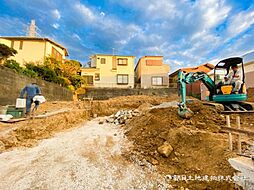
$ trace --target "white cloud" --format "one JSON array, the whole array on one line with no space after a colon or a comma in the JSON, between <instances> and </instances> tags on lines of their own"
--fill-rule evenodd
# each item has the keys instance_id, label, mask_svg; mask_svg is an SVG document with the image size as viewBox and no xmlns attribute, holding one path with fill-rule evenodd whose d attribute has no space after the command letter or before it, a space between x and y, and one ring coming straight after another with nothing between
<instances>
[{"instance_id":1,"label":"white cloud","mask_svg":"<svg viewBox=\"0 0 254 190\"><path fill-rule=\"evenodd\" d=\"M100 14L103 18L105 15L105 13L104 12L100 12Z\"/></svg>"},{"instance_id":2,"label":"white cloud","mask_svg":"<svg viewBox=\"0 0 254 190\"><path fill-rule=\"evenodd\" d=\"M61 18L61 15L59 11L57 10L59 9L54 9L52 12L53 19L54 18L58 20Z\"/></svg>"},{"instance_id":3,"label":"white cloud","mask_svg":"<svg viewBox=\"0 0 254 190\"><path fill-rule=\"evenodd\" d=\"M81 39L79 35L75 33L72 35L73 38L79 40L80 42Z\"/></svg>"},{"instance_id":4,"label":"white cloud","mask_svg":"<svg viewBox=\"0 0 254 190\"><path fill-rule=\"evenodd\" d=\"M250 8L245 11L240 12L237 14L231 17L228 24L228 28L227 31L229 36L232 37L233 37L243 32L247 29L252 25L254 24L254 7L253 7L251 8Z\"/></svg>"},{"instance_id":5,"label":"white cloud","mask_svg":"<svg viewBox=\"0 0 254 190\"><path fill-rule=\"evenodd\" d=\"M204 23L206 28L210 28L216 26L227 18L229 13L231 9L231 7L225 3L225 0L204 0L206 1L201 0L199 2L198 0L196 6L198 11L199 10L200 10L202 14L201 14L204 20Z\"/></svg>"},{"instance_id":6,"label":"white cloud","mask_svg":"<svg viewBox=\"0 0 254 190\"><path fill-rule=\"evenodd\" d=\"M57 29L61 26L57 23L54 23L52 26L56 29Z\"/></svg>"},{"instance_id":7,"label":"white cloud","mask_svg":"<svg viewBox=\"0 0 254 190\"><path fill-rule=\"evenodd\" d=\"M92 22L96 20L97 18L97 17L90 8L89 8L83 4L79 2L76 2L74 5L74 9L80 13L81 13L80 15L82 16L85 22Z\"/></svg>"}]
</instances>

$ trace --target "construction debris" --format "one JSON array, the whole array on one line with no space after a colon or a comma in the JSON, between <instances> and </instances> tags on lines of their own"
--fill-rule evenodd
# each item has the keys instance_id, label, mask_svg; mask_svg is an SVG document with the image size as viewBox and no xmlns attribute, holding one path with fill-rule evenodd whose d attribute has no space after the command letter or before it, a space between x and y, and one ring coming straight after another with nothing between
<instances>
[{"instance_id":1,"label":"construction debris","mask_svg":"<svg viewBox=\"0 0 254 190\"><path fill-rule=\"evenodd\" d=\"M159 147L157 148L159 149L157 149L160 154L165 157L170 157L168 156L172 153L173 149L173 148L166 140L163 145Z\"/></svg>"},{"instance_id":2,"label":"construction debris","mask_svg":"<svg viewBox=\"0 0 254 190\"><path fill-rule=\"evenodd\" d=\"M114 123L115 125L119 125L127 123L127 121L133 118L134 117L140 116L141 114L141 112L137 109L133 110L122 110L118 111L116 114L113 114L106 118L106 121L109 123Z\"/></svg>"}]
</instances>

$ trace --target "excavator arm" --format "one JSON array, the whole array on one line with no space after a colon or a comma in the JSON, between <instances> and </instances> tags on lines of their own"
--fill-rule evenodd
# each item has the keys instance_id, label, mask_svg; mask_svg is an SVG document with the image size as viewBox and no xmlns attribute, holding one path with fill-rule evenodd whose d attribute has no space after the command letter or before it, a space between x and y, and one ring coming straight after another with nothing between
<instances>
[{"instance_id":1,"label":"excavator arm","mask_svg":"<svg viewBox=\"0 0 254 190\"><path fill-rule=\"evenodd\" d=\"M193 112L189 109L187 108L186 103L186 84L190 84L195 82L198 81L202 81L204 84L208 89L210 93L209 99L212 100L212 95L214 94L215 86L214 81L204 72L192 72L187 74L183 73L185 72L179 71L178 76L178 80L180 96L181 96L181 101L178 105L178 113L181 117L185 118L189 118L192 116Z\"/></svg>"}]
</instances>

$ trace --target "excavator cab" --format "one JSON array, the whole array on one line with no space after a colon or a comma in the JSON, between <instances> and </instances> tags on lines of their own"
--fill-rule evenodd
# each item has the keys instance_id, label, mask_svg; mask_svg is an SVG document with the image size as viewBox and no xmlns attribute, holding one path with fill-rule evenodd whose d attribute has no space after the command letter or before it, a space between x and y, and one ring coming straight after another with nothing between
<instances>
[{"instance_id":1,"label":"excavator cab","mask_svg":"<svg viewBox=\"0 0 254 190\"><path fill-rule=\"evenodd\" d=\"M247 94L245 84L245 76L243 63L243 59L240 57L233 57L226 59L222 60L215 66L214 71L214 82L215 86L212 98L212 101L220 103L229 102L233 102L246 101L247 99ZM233 93L234 86L235 84L229 81L226 81L226 79L229 74L232 67L237 67L240 72L241 78L241 87L239 91Z\"/></svg>"}]
</instances>

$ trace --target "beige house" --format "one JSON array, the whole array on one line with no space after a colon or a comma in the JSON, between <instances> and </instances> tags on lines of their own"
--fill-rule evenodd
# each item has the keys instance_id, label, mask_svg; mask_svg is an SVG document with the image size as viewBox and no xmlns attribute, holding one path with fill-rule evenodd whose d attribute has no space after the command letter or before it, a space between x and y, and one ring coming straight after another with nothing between
<instances>
[{"instance_id":1,"label":"beige house","mask_svg":"<svg viewBox=\"0 0 254 190\"><path fill-rule=\"evenodd\" d=\"M135 81L137 85L137 87L142 88L164 88L169 86L169 79L168 74L170 70L170 66L167 64L163 64L163 56L145 56L140 58L135 68Z\"/></svg>"},{"instance_id":2,"label":"beige house","mask_svg":"<svg viewBox=\"0 0 254 190\"><path fill-rule=\"evenodd\" d=\"M134 61L135 57L133 56L116 55L98 54L94 55L90 57L89 67L81 69L81 76L85 76L87 80L88 86L92 87L125 88L133 88L134 86Z\"/></svg>"},{"instance_id":3,"label":"beige house","mask_svg":"<svg viewBox=\"0 0 254 190\"><path fill-rule=\"evenodd\" d=\"M0 37L0 43L4 44L15 49L18 53L16 55L10 58L15 60L23 66L26 64L24 63L33 62L42 63L46 60L45 59L47 56L52 57L58 60L58 61L62 61L65 60L65 57L68 56L68 52L66 48L59 44L48 38L34 37Z\"/></svg>"}]
</instances>

